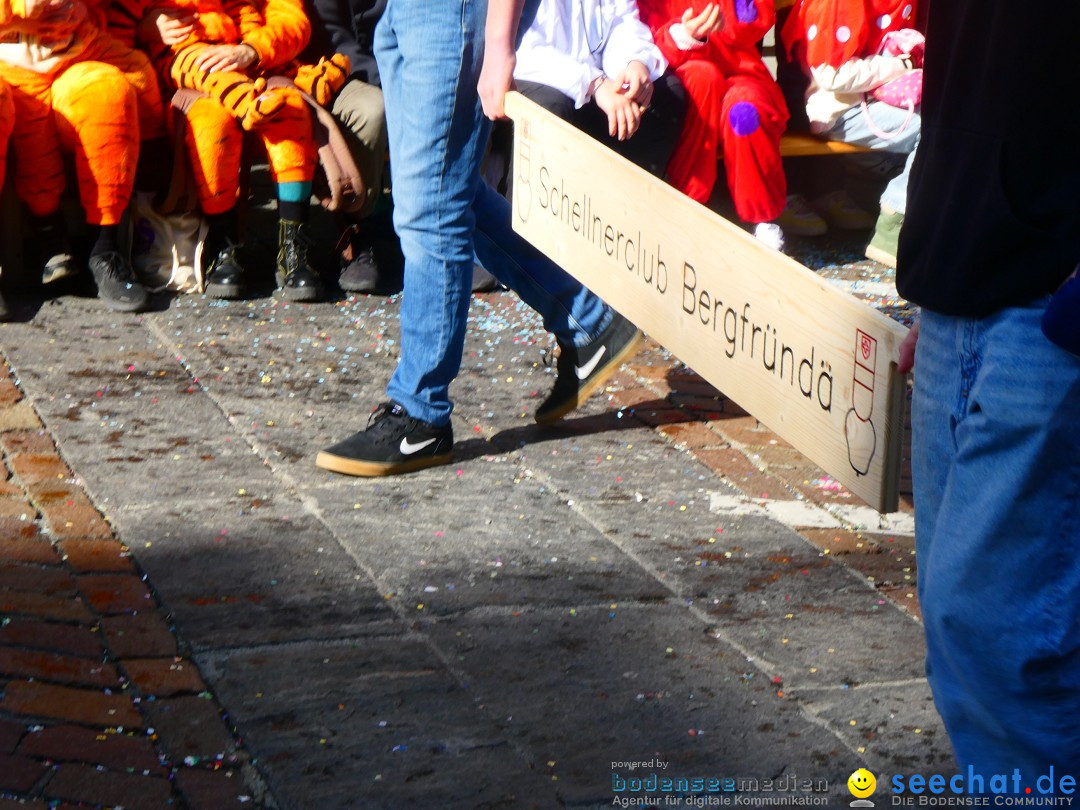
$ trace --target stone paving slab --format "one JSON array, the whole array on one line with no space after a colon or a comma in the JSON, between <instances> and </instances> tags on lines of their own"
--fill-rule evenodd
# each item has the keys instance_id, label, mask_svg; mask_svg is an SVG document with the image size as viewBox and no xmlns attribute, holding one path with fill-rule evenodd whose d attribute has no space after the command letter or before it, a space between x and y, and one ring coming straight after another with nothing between
<instances>
[{"instance_id":1,"label":"stone paving slab","mask_svg":"<svg viewBox=\"0 0 1080 810\"><path fill-rule=\"evenodd\" d=\"M507 720L508 730L540 763L548 763L560 777L559 792L569 806L610 801L612 761L645 760L656 757L672 763L672 774L686 777L736 773L757 774L813 770L834 783L857 767L857 757L800 715L797 704L778 697L776 685L756 672L741 653L688 623L685 607L676 604L648 607L588 608L571 611L535 611L470 618L467 624L436 624L428 632L454 650L478 700Z\"/></svg>"},{"instance_id":2,"label":"stone paving slab","mask_svg":"<svg viewBox=\"0 0 1080 810\"><path fill-rule=\"evenodd\" d=\"M120 318L83 299L48 303L30 323L0 327L0 345L27 397L8 446L26 454L39 413L72 468L42 478L60 499L75 493L109 517L85 524L127 543L134 569L94 573L99 596L85 603L131 693L156 692L145 711L177 806L384 807L611 807L613 761L649 754L688 775L812 776L840 787L856 766L943 772L952 762L921 671L921 627L893 605L915 587L902 516L870 525L843 489L659 347L650 346L577 412L554 429L533 425L531 414L554 380L541 355L552 344L533 315L510 295L474 296L463 370L451 391L457 402L455 464L388 481L356 481L314 469L314 452L363 425L396 362L397 299L356 298L315 306L184 298L147 315ZM11 486L41 513L21 524L58 543L66 515L49 511L26 466ZM157 611L132 613L136 589L103 577L142 577ZM92 784L80 771L67 769L59 786ZM55 609L21 602L26 618ZM174 667L191 665L197 680L180 680ZM48 797L39 781L18 796Z\"/></svg>"},{"instance_id":3,"label":"stone paving slab","mask_svg":"<svg viewBox=\"0 0 1080 810\"><path fill-rule=\"evenodd\" d=\"M322 644L300 644L201 656L200 660L222 697L244 721L249 746L270 773L271 785L286 807L464 808L483 807L556 807L559 802L553 785L533 771L507 740L504 720L477 706L472 688L457 681L419 636L410 635L398 638L369 639Z\"/></svg>"}]
</instances>

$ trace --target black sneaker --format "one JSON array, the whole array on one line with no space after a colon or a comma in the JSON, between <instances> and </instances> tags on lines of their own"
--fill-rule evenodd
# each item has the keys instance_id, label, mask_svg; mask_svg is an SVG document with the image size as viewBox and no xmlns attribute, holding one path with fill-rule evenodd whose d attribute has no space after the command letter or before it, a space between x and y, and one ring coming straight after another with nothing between
<instances>
[{"instance_id":1,"label":"black sneaker","mask_svg":"<svg viewBox=\"0 0 1080 810\"><path fill-rule=\"evenodd\" d=\"M489 271L475 263L473 271L473 276L471 290L473 293L482 292L493 292L498 290L502 287L500 283Z\"/></svg>"},{"instance_id":2,"label":"black sneaker","mask_svg":"<svg viewBox=\"0 0 1080 810\"><path fill-rule=\"evenodd\" d=\"M435 426L410 417L397 402L387 402L379 406L371 416L366 430L359 432L319 453L315 464L321 468L348 475L369 477L393 475L447 463L451 460L453 437L451 425Z\"/></svg>"},{"instance_id":3,"label":"black sneaker","mask_svg":"<svg viewBox=\"0 0 1080 810\"><path fill-rule=\"evenodd\" d=\"M606 382L622 363L635 354L642 340L642 334L632 323L615 312L613 320L596 339L581 347L568 346L560 343L560 352L557 362L557 376L552 392L536 411L535 422L546 424L556 421L575 409Z\"/></svg>"},{"instance_id":4,"label":"black sneaker","mask_svg":"<svg viewBox=\"0 0 1080 810\"><path fill-rule=\"evenodd\" d=\"M149 300L148 292L136 278L130 264L119 252L111 251L89 257L88 264L98 289L98 295L107 306L113 310L125 312L138 312L145 308Z\"/></svg>"},{"instance_id":5,"label":"black sneaker","mask_svg":"<svg viewBox=\"0 0 1080 810\"><path fill-rule=\"evenodd\" d=\"M371 293L382 288L381 272L376 254L371 246L359 248L354 248L354 257L343 266L339 278L339 287L346 292Z\"/></svg>"}]
</instances>

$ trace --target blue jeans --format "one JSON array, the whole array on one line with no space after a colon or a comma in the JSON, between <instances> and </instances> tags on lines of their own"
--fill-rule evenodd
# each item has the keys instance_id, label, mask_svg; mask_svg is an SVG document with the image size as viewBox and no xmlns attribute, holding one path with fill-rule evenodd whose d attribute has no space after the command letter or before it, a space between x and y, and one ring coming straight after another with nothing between
<instances>
[{"instance_id":1,"label":"blue jeans","mask_svg":"<svg viewBox=\"0 0 1080 810\"><path fill-rule=\"evenodd\" d=\"M913 411L913 466L919 590L928 648L927 675L960 764L986 774L1008 773L1019 767L1029 786L1053 764L1056 778L1067 772L1080 779L1080 360L1049 342L1039 330L1048 298L1005 310L983 319L949 317L924 310L916 353Z\"/></svg>"},{"instance_id":2,"label":"blue jeans","mask_svg":"<svg viewBox=\"0 0 1080 810\"><path fill-rule=\"evenodd\" d=\"M481 179L480 166L490 127L483 114L476 87L482 62L486 4L485 0L391 0L375 31L375 49L385 100L394 205L394 222L405 258L404 291L401 306L401 358L386 392L413 417L436 425L448 423L452 409L447 389L459 370L463 352L474 257L542 316L546 328L565 344L582 345L598 335L612 318L612 312L601 300L512 232L510 205Z\"/></svg>"},{"instance_id":3,"label":"blue jeans","mask_svg":"<svg viewBox=\"0 0 1080 810\"><path fill-rule=\"evenodd\" d=\"M918 144L921 126L921 117L916 111L908 122L908 110L875 101L867 105L875 125L884 132L891 133L903 127L903 131L894 138L886 140L882 138L871 129L861 104L851 108L828 130L821 133L824 137L883 151L906 154L907 158L900 174L890 180L880 198L881 204L901 214L906 213L906 206L908 179Z\"/></svg>"}]
</instances>

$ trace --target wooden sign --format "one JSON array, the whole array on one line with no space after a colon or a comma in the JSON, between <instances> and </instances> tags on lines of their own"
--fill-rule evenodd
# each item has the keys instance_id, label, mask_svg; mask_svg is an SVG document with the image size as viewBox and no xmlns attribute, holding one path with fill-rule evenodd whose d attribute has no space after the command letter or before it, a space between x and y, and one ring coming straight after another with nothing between
<instances>
[{"instance_id":1,"label":"wooden sign","mask_svg":"<svg viewBox=\"0 0 1080 810\"><path fill-rule=\"evenodd\" d=\"M742 230L516 93L506 99L506 113L514 120L513 215L516 230L708 381L880 512L897 510L905 378L896 371L898 349L908 329L835 287L794 260L765 246Z\"/></svg>"}]
</instances>

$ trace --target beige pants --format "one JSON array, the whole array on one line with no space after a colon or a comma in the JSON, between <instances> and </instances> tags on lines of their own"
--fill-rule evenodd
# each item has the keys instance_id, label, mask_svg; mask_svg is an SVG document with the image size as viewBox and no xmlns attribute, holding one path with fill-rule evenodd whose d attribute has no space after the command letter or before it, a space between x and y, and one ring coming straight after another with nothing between
<instances>
[{"instance_id":1,"label":"beige pants","mask_svg":"<svg viewBox=\"0 0 1080 810\"><path fill-rule=\"evenodd\" d=\"M358 80L351 80L342 90L334 102L332 111L344 126L344 132L357 165L365 180L366 198L363 207L356 215L359 220L370 215L383 188L383 176L386 159L387 141L384 101L381 89Z\"/></svg>"}]
</instances>

